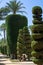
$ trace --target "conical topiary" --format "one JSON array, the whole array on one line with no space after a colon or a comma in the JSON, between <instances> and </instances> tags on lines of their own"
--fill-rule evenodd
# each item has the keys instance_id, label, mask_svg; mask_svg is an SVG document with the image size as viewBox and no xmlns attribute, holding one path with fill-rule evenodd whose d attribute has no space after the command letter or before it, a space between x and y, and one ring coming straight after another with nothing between
<instances>
[{"instance_id":1,"label":"conical topiary","mask_svg":"<svg viewBox=\"0 0 43 65\"><path fill-rule=\"evenodd\" d=\"M28 56L28 60L30 60L31 54L31 40L30 33L27 26L26 26L24 27L22 28L24 29L20 29L19 32L17 43L17 52L21 57L22 54L26 54Z\"/></svg>"}]
</instances>

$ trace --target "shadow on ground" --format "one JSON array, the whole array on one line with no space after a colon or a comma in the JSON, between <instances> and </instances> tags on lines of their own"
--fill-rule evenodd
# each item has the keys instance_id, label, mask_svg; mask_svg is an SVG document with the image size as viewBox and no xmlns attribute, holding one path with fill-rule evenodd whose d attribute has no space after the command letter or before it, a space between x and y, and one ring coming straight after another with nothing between
<instances>
[{"instance_id":1,"label":"shadow on ground","mask_svg":"<svg viewBox=\"0 0 43 65\"><path fill-rule=\"evenodd\" d=\"M0 63L0 65L4 65L6 64Z\"/></svg>"},{"instance_id":2,"label":"shadow on ground","mask_svg":"<svg viewBox=\"0 0 43 65\"><path fill-rule=\"evenodd\" d=\"M7 60L0 60L0 62L5 61Z\"/></svg>"}]
</instances>

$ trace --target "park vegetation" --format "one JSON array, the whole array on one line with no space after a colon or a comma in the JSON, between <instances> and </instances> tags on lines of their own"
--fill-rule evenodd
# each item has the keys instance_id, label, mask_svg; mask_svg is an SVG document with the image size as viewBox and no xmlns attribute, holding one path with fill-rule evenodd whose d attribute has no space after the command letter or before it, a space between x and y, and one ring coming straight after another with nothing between
<instances>
[{"instance_id":1,"label":"park vegetation","mask_svg":"<svg viewBox=\"0 0 43 65\"><path fill-rule=\"evenodd\" d=\"M7 55L12 59L17 59L20 54L21 57L22 54L26 54L28 56L28 60L30 60L32 56L32 61L38 65L42 65L43 63L43 28L42 13L42 8L39 6L37 6L33 7L32 11L33 17L33 21L32 19L33 25L29 27L31 28L29 29L28 25L28 21L26 16L20 14L16 14L19 12L24 13L22 12L27 13L25 11L21 11L22 8L26 8L23 6L22 5L24 4L19 1L17 3L17 0L12 0L14 1L10 1L10 2L6 4L8 5L4 8L1 8L0 11L0 20L5 20L6 18L6 23L3 23L0 27L1 31L2 29L4 33L4 38L0 40L0 52ZM13 13L8 15L9 12L11 12ZM33 33L30 34L30 29L31 31ZM1 37L1 33L0 35ZM6 37L5 35L6 33Z\"/></svg>"},{"instance_id":2,"label":"park vegetation","mask_svg":"<svg viewBox=\"0 0 43 65\"><path fill-rule=\"evenodd\" d=\"M33 58L32 61L38 65L42 65L43 61L43 26L42 15L42 11L41 7L37 6L35 6L35 8L34 6L32 10L33 16L33 22L32 20L33 24L31 28L32 34L32 41L31 45L32 51L31 53Z\"/></svg>"}]
</instances>

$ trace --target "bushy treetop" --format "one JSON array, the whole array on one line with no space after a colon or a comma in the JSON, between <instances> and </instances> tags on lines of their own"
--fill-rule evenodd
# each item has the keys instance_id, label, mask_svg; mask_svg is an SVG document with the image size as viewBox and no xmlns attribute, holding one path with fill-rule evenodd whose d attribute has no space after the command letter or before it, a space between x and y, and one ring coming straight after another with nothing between
<instances>
[{"instance_id":1,"label":"bushy treetop","mask_svg":"<svg viewBox=\"0 0 43 65\"><path fill-rule=\"evenodd\" d=\"M39 15L42 14L42 8L40 6L36 6L32 8L32 13L35 14Z\"/></svg>"}]
</instances>

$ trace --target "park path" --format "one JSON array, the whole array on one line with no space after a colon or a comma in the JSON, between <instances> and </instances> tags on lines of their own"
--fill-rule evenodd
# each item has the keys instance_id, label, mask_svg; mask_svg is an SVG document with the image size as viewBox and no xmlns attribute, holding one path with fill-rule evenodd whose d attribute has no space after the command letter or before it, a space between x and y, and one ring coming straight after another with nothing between
<instances>
[{"instance_id":1,"label":"park path","mask_svg":"<svg viewBox=\"0 0 43 65\"><path fill-rule=\"evenodd\" d=\"M0 54L0 65L37 65L32 62L11 62L9 58L6 58L6 55Z\"/></svg>"}]
</instances>

